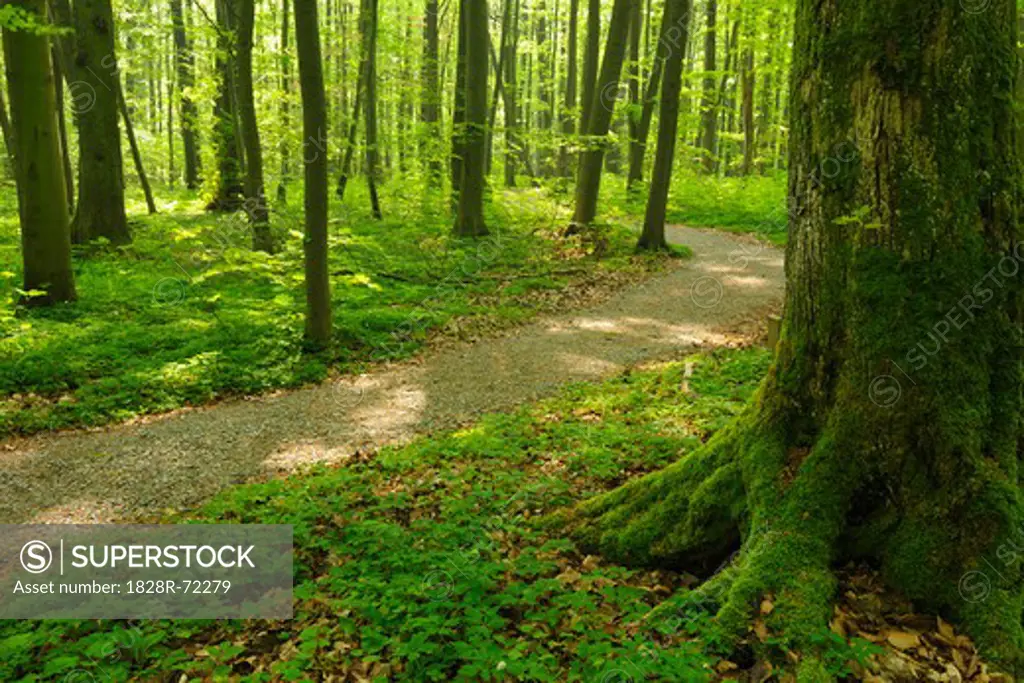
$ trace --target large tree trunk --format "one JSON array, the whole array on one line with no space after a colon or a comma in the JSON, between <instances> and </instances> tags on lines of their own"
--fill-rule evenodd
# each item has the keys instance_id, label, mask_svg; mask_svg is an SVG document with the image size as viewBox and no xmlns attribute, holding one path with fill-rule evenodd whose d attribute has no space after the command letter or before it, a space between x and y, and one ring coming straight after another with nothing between
<instances>
[{"instance_id":1,"label":"large tree trunk","mask_svg":"<svg viewBox=\"0 0 1024 683\"><path fill-rule=\"evenodd\" d=\"M639 250L657 251L669 249L665 236L665 225L668 197L671 180L678 126L683 57L686 53L691 17L691 0L667 0L664 18L679 30L678 44L671 47L665 60L664 81L662 85L659 118L659 132L652 176L642 233L637 246Z\"/></svg>"},{"instance_id":2,"label":"large tree trunk","mask_svg":"<svg viewBox=\"0 0 1024 683\"><path fill-rule=\"evenodd\" d=\"M235 67L235 92L246 160L244 189L245 193L245 210L253 232L252 243L254 250L273 253L275 247L269 220L269 213L266 199L262 150L257 120L253 87L252 64L253 41L255 22L255 0L232 0L238 10Z\"/></svg>"},{"instance_id":3,"label":"large tree trunk","mask_svg":"<svg viewBox=\"0 0 1024 683\"><path fill-rule=\"evenodd\" d=\"M588 139L586 147L580 155L574 218L570 231L589 225L595 217L600 185L602 168L606 145L603 141L608 132L614 109L614 100L608 101L617 91L625 54L629 20L633 5L637 0L615 0L598 87L594 91L585 133Z\"/></svg>"},{"instance_id":4,"label":"large tree trunk","mask_svg":"<svg viewBox=\"0 0 1024 683\"><path fill-rule=\"evenodd\" d=\"M194 190L200 186L201 165L199 151L198 110L191 96L191 90L194 86L194 64L195 60L192 43L187 33L182 0L171 0L170 6L173 27L176 68L180 95L179 100L180 112L179 116L183 145L185 182L188 189Z\"/></svg>"},{"instance_id":5,"label":"large tree trunk","mask_svg":"<svg viewBox=\"0 0 1024 683\"><path fill-rule=\"evenodd\" d=\"M463 8L467 15L464 24L466 35L466 78L464 83L466 127L458 210L454 228L455 235L471 237L486 235L487 231L483 213L483 197L485 185L484 165L485 161L487 102L488 58L488 20L486 0L463 0Z\"/></svg>"},{"instance_id":6,"label":"large tree trunk","mask_svg":"<svg viewBox=\"0 0 1024 683\"><path fill-rule=\"evenodd\" d=\"M304 242L307 309L305 332L307 340L321 349L329 344L331 336L331 315L327 236L328 208L328 159L325 150L304 160L306 238ZM303 112L303 136L305 140L327 140L327 109L320 48L316 0L295 0L296 39Z\"/></svg>"},{"instance_id":7,"label":"large tree trunk","mask_svg":"<svg viewBox=\"0 0 1024 683\"><path fill-rule=\"evenodd\" d=\"M703 150L703 159L705 172L712 173L717 169L717 129L719 96L715 74L717 67L717 0L707 0L704 65L705 75L703 86L703 97L701 105L702 117L701 139L700 143Z\"/></svg>"},{"instance_id":8,"label":"large tree trunk","mask_svg":"<svg viewBox=\"0 0 1024 683\"><path fill-rule=\"evenodd\" d=\"M73 71L74 82L69 93L74 101L79 134L79 197L72 227L72 240L78 244L103 237L114 244L125 244L131 241L125 209L118 94L120 86L118 66L116 60L113 12L109 0L78 0L74 4L75 41Z\"/></svg>"},{"instance_id":9,"label":"large tree trunk","mask_svg":"<svg viewBox=\"0 0 1024 683\"><path fill-rule=\"evenodd\" d=\"M800 653L799 680L832 681L813 644L813 634L827 632L835 586L832 567L851 559L872 561L890 584L927 609L958 621L990 657L1019 676L1024 673L1022 534L1020 279L1024 248L1017 222L1020 196L1013 95L1017 67L1015 2L997 0L983 12L966 12L959 0L850 0L841 4L798 0L791 96L790 212L785 319L774 365L747 414L672 467L582 505L581 543L618 561L708 571L743 543L734 563L698 591L727 633L745 634L754 607L769 595L776 609L764 618L770 636L761 648L778 658L773 642Z\"/></svg>"},{"instance_id":10,"label":"large tree trunk","mask_svg":"<svg viewBox=\"0 0 1024 683\"><path fill-rule=\"evenodd\" d=\"M235 30L234 0L215 0L217 20L217 32L215 70L219 77L217 96L214 103L214 146L218 169L218 177L214 196L206 210L230 212L238 211L244 205L244 189L242 179L243 166L242 149L239 138L239 124L235 96L235 70L234 66L235 56L231 38Z\"/></svg>"},{"instance_id":11,"label":"large tree trunk","mask_svg":"<svg viewBox=\"0 0 1024 683\"><path fill-rule=\"evenodd\" d=\"M53 71L49 37L28 31L13 31L3 29L3 46L11 108L12 137L24 142L15 157L23 265L23 290L32 293L22 300L28 305L41 305L74 300L76 296L71 261L70 229L56 109ZM17 6L41 23L45 21L45 8L42 0L23 0Z\"/></svg>"}]
</instances>

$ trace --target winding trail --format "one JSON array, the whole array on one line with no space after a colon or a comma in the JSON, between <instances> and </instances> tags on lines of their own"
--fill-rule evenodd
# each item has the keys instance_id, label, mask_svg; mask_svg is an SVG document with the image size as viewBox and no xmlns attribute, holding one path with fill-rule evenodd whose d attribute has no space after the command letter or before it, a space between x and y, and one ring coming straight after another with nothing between
<instances>
[{"instance_id":1,"label":"winding trail","mask_svg":"<svg viewBox=\"0 0 1024 683\"><path fill-rule=\"evenodd\" d=\"M294 391L230 401L98 431L53 433L9 441L0 448L0 523L49 522L103 522L164 509L193 507L227 486L261 476L286 472L311 463L343 460L359 450L408 440L418 433L458 425L480 413L504 409L555 392L564 383L605 378L634 365L702 346L719 346L746 340L756 333L765 315L780 305L784 286L783 253L748 238L723 232L674 227L668 230L669 241L690 246L695 256L669 271L618 293L600 306L543 318L505 336L429 352L415 360L384 367L369 374Z\"/></svg>"}]
</instances>

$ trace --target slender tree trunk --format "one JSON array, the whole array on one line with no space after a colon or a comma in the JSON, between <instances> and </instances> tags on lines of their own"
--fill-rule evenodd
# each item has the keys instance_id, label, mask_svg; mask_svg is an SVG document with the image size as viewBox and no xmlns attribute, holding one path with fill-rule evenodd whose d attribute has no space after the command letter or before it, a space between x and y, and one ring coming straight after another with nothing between
<instances>
[{"instance_id":1,"label":"slender tree trunk","mask_svg":"<svg viewBox=\"0 0 1024 683\"><path fill-rule=\"evenodd\" d=\"M748 46L744 52L742 70L742 112L744 136L744 153L742 171L742 175L747 176L752 173L756 147L754 112L754 105L756 74L754 70L754 57L753 48Z\"/></svg>"},{"instance_id":2,"label":"slender tree trunk","mask_svg":"<svg viewBox=\"0 0 1024 683\"><path fill-rule=\"evenodd\" d=\"M1024 252L1018 218L1021 196L1013 97L1017 28L1015 2L998 0L981 12L966 11L960 0L853 0L838 4L797 0L790 106L789 229L785 315L773 365L749 410L705 445L668 468L587 503L577 512L585 524L577 533L584 552L600 549L610 561L708 572L732 553L736 561L695 592L704 595L724 639L746 637L757 606L768 596L776 609L756 616L770 637L754 641L756 659L793 652L798 681L834 681L815 640L828 629L836 586L833 569L852 560L876 565L887 582L923 610L955 621L991 660L1019 679L1024 673L1024 571L1019 558L1024 510L1021 461L1021 264Z\"/></svg>"},{"instance_id":3,"label":"slender tree trunk","mask_svg":"<svg viewBox=\"0 0 1024 683\"><path fill-rule=\"evenodd\" d=\"M306 294L307 306L305 332L306 339L315 347L324 348L330 344L332 321L327 239L328 207L328 159L326 150L320 150L317 154L305 158L304 171L305 238L304 243ZM295 0L296 41L303 114L303 140L327 140L327 111L317 15L317 0Z\"/></svg>"},{"instance_id":4,"label":"slender tree trunk","mask_svg":"<svg viewBox=\"0 0 1024 683\"><path fill-rule=\"evenodd\" d=\"M361 56L355 96L346 139L346 145L340 173L338 179L335 192L338 199L343 199L352 165L356 144L356 138L360 113L363 108L363 94L366 88L367 71L369 67L367 54L364 49Z\"/></svg>"},{"instance_id":5,"label":"slender tree trunk","mask_svg":"<svg viewBox=\"0 0 1024 683\"><path fill-rule=\"evenodd\" d=\"M175 58L179 91L180 120L184 159L184 170L186 187L191 190L199 189L201 180L201 163L199 151L198 110L192 98L191 91L194 86L194 78L195 60L192 42L187 31L182 0L171 0L170 6L172 19L175 49Z\"/></svg>"},{"instance_id":6,"label":"slender tree trunk","mask_svg":"<svg viewBox=\"0 0 1024 683\"><path fill-rule=\"evenodd\" d=\"M466 104L467 44L468 40L466 25L467 12L466 3L473 0L459 0L457 24L457 42L456 73L454 91L452 146L450 161L451 184L452 188L451 200L453 212L457 215L459 210L462 178L467 134L466 127Z\"/></svg>"},{"instance_id":7,"label":"slender tree trunk","mask_svg":"<svg viewBox=\"0 0 1024 683\"><path fill-rule=\"evenodd\" d=\"M629 61L628 84L630 106L627 112L627 122L629 141L630 162L627 177L627 190L633 189L636 183L642 180L643 152L639 138L640 119L642 114L642 107L640 97L640 47L643 28L643 6L638 0L634 5L630 21L629 38ZM633 160L638 154L642 160L639 166L634 165ZM670 4L672 0L666 0L666 4Z\"/></svg>"},{"instance_id":8,"label":"slender tree trunk","mask_svg":"<svg viewBox=\"0 0 1024 683\"><path fill-rule=\"evenodd\" d=\"M587 25L587 31L582 74L581 102L582 106L580 125L580 131L583 136L589 128L589 118L595 97L599 63L600 41L600 24L601 0L589 0L588 4Z\"/></svg>"},{"instance_id":9,"label":"slender tree trunk","mask_svg":"<svg viewBox=\"0 0 1024 683\"><path fill-rule=\"evenodd\" d=\"M119 76L115 79L118 107L125 126L125 133L129 143L129 147L138 178L143 191L149 214L157 213L154 197L147 175L144 168L141 154L128 108L124 96Z\"/></svg>"},{"instance_id":10,"label":"slender tree trunk","mask_svg":"<svg viewBox=\"0 0 1024 683\"><path fill-rule=\"evenodd\" d=\"M706 27L704 49L704 66L705 76L703 84L703 99L701 104L702 118L702 127L701 146L704 151L703 155L704 169L706 173L714 173L717 168L717 131L719 96L715 74L717 67L717 0L707 0L706 15Z\"/></svg>"},{"instance_id":11,"label":"slender tree trunk","mask_svg":"<svg viewBox=\"0 0 1024 683\"><path fill-rule=\"evenodd\" d=\"M424 125L421 146L421 154L427 174L429 184L434 187L441 183L442 169L437 142L440 136L439 126L441 97L439 79L439 42L438 19L438 0L426 0L424 28L424 44L421 77L422 82L421 103L421 120Z\"/></svg>"},{"instance_id":12,"label":"slender tree trunk","mask_svg":"<svg viewBox=\"0 0 1024 683\"><path fill-rule=\"evenodd\" d=\"M625 56L629 19L633 5L637 0L615 0L600 76L587 119L586 135L592 140L600 140L607 135L613 112L613 102L606 102L605 94L617 92ZM605 147L602 142L589 145L580 155L574 219L570 230L590 225L595 217L599 192Z\"/></svg>"},{"instance_id":13,"label":"slender tree trunk","mask_svg":"<svg viewBox=\"0 0 1024 683\"><path fill-rule=\"evenodd\" d=\"M253 231L252 244L254 250L273 253L275 247L270 225L265 189L262 149L256 113L253 86L252 63L253 42L255 23L255 0L232 0L233 7L237 9L237 29L235 51L235 95L246 161L244 186L245 198L244 208Z\"/></svg>"},{"instance_id":14,"label":"slender tree trunk","mask_svg":"<svg viewBox=\"0 0 1024 683\"><path fill-rule=\"evenodd\" d=\"M114 244L125 244L131 241L125 210L124 191L118 100L120 78L116 58L113 14L109 0L78 0L73 7L75 27L74 80L69 94L76 104L75 109L79 132L79 198L72 228L72 240L77 243L84 243L102 237Z\"/></svg>"},{"instance_id":15,"label":"slender tree trunk","mask_svg":"<svg viewBox=\"0 0 1024 683\"><path fill-rule=\"evenodd\" d=\"M454 228L455 235L466 237L482 236L487 234L483 211L485 180L484 172L486 136L488 62L489 40L487 5L486 0L464 0L466 43L466 78L462 85L465 90L465 107L466 127L458 210Z\"/></svg>"},{"instance_id":16,"label":"slender tree trunk","mask_svg":"<svg viewBox=\"0 0 1024 683\"><path fill-rule=\"evenodd\" d=\"M233 7L234 0L215 0L217 20L217 31L215 69L219 79L214 107L214 146L218 169L218 177L214 197L206 209L215 211L234 212L243 207L244 200L242 147L239 138L240 129L234 92L235 66L235 55L232 37L235 33L235 13Z\"/></svg>"},{"instance_id":17,"label":"slender tree trunk","mask_svg":"<svg viewBox=\"0 0 1024 683\"><path fill-rule=\"evenodd\" d=\"M680 96L682 84L683 57L686 52L691 17L691 0L667 0L664 19L680 30L679 44L674 46L667 54L664 66L664 78L661 91L659 118L659 131L650 188L642 233L637 246L639 250L655 251L669 249L665 237L665 222L678 128Z\"/></svg>"},{"instance_id":18,"label":"slender tree trunk","mask_svg":"<svg viewBox=\"0 0 1024 683\"><path fill-rule=\"evenodd\" d=\"M520 5L518 0L506 0L509 10L510 34L503 48L505 52L504 61L504 77L500 84L503 88L504 101L505 131L504 181L505 187L516 187L517 157L527 155L520 137L517 66L518 62L518 28Z\"/></svg>"},{"instance_id":19,"label":"slender tree trunk","mask_svg":"<svg viewBox=\"0 0 1024 683\"><path fill-rule=\"evenodd\" d=\"M8 132L8 145L11 138L29 141L16 154L16 167L23 266L23 289L29 293L42 292L40 296L28 295L22 301L27 305L44 305L75 300L76 296L71 260L70 229L55 100L55 76L51 60L50 40L47 36L24 30L14 31L4 28L3 33L4 58L11 106L12 130ZM21 0L17 6L41 24L47 20L43 0Z\"/></svg>"},{"instance_id":20,"label":"slender tree trunk","mask_svg":"<svg viewBox=\"0 0 1024 683\"><path fill-rule=\"evenodd\" d=\"M559 176L564 177L570 177L572 170L571 155L569 150L570 140L576 131L577 85L578 76L577 72L578 28L579 0L570 0L568 37L567 38L567 63L565 80L564 109L562 119L562 127L563 141L560 147L558 164Z\"/></svg>"},{"instance_id":21,"label":"slender tree trunk","mask_svg":"<svg viewBox=\"0 0 1024 683\"><path fill-rule=\"evenodd\" d=\"M498 111L499 99L503 92L502 81L505 68L504 63L506 56L505 44L508 40L508 34L510 22L511 0L504 0L504 6L499 45L499 52L494 52L493 45L489 45L490 60L493 66L495 82L492 92L488 115L486 138L485 161L485 175L489 177L492 169L493 141Z\"/></svg>"},{"instance_id":22,"label":"slender tree trunk","mask_svg":"<svg viewBox=\"0 0 1024 683\"><path fill-rule=\"evenodd\" d=\"M53 39L51 50L51 61L54 73L54 79L55 100L61 149L62 167L65 182L69 216L74 214L74 191L73 168L71 163L64 105L64 79L59 47Z\"/></svg>"},{"instance_id":23,"label":"slender tree trunk","mask_svg":"<svg viewBox=\"0 0 1024 683\"><path fill-rule=\"evenodd\" d=\"M654 107L661 84L664 61L674 51L688 51L689 35L683 33L677 25L667 19L673 3L667 1L663 10L662 22L659 31L659 41L651 71L644 90L642 106L630 151L629 183L642 182L647 143L653 118ZM692 18L687 15L687 27L692 23Z\"/></svg>"},{"instance_id":24,"label":"slender tree trunk","mask_svg":"<svg viewBox=\"0 0 1024 683\"><path fill-rule=\"evenodd\" d=\"M378 7L377 0L363 0L367 7L365 24L361 29L368 56L366 87L366 108L364 120L366 145L365 157L367 181L372 213L376 219L381 219L382 216L377 189L379 170L379 160L377 118L377 87L376 66ZM484 66L486 70L486 59Z\"/></svg>"},{"instance_id":25,"label":"slender tree trunk","mask_svg":"<svg viewBox=\"0 0 1024 683\"><path fill-rule=\"evenodd\" d=\"M290 12L290 0L282 0L281 7L282 14L280 40L280 60L281 76L280 80L281 100L279 107L279 113L281 125L281 137L279 143L280 167L280 176L277 191L277 200L283 204L287 202L287 186L291 179L291 151L289 143L289 133L291 126L291 90L292 86L291 57L289 42Z\"/></svg>"}]
</instances>

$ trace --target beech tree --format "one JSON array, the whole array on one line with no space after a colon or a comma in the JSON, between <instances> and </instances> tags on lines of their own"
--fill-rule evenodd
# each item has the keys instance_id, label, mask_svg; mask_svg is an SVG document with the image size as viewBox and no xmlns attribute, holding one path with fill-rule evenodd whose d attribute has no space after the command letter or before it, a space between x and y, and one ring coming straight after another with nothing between
<instances>
[{"instance_id":1,"label":"beech tree","mask_svg":"<svg viewBox=\"0 0 1024 683\"><path fill-rule=\"evenodd\" d=\"M72 238L75 243L83 243L102 237L114 244L125 244L131 241L125 208L123 166L119 120L120 75L115 54L115 25L110 0L76 0L72 7L74 27L73 46L73 60L69 60L72 80L70 96L76 101L74 108L79 135L79 195L72 227Z\"/></svg>"},{"instance_id":2,"label":"beech tree","mask_svg":"<svg viewBox=\"0 0 1024 683\"><path fill-rule=\"evenodd\" d=\"M708 572L742 546L732 565L699 590L726 633L745 634L753 608L770 595L775 609L764 618L771 642L802 653L798 680L832 680L811 635L827 631L836 584L833 567L849 559L871 560L890 583L924 608L958 621L989 655L1018 675L1024 673L1022 618L1024 578L1015 554L1024 517L1021 482L1021 288L1018 273L1024 253L1018 219L1021 170L1015 143L1016 9L1012 0L995 0L983 12L968 11L960 0L851 0L840 4L798 0L790 107L789 231L785 315L774 364L748 412L701 448L666 469L583 504L577 511L577 534L587 551L600 550L612 561ZM991 592L986 600L974 599L982 582Z\"/></svg>"},{"instance_id":3,"label":"beech tree","mask_svg":"<svg viewBox=\"0 0 1024 683\"><path fill-rule=\"evenodd\" d=\"M3 46L11 114L8 144L14 146L14 140L27 141L14 151L15 177L17 182L23 269L23 289L29 293L22 301L30 306L73 301L76 296L71 260L70 229L55 99L54 76L49 39L38 30L45 20L44 0L21 0L16 5L35 20L35 25L15 30L3 28Z\"/></svg>"},{"instance_id":4,"label":"beech tree","mask_svg":"<svg viewBox=\"0 0 1024 683\"><path fill-rule=\"evenodd\" d=\"M458 208L454 229L456 235L472 237L486 235L488 231L483 214L484 176L486 149L487 85L489 65L489 39L487 5L486 0L462 0L462 9L466 17L459 22L465 32L466 43L465 58L465 82L457 86L464 89L465 114L465 126L458 199Z\"/></svg>"},{"instance_id":5,"label":"beech tree","mask_svg":"<svg viewBox=\"0 0 1024 683\"><path fill-rule=\"evenodd\" d=\"M305 238L304 242L306 297L307 306L305 332L307 341L320 348L329 345L331 334L330 282L328 268L327 228L328 214L328 162L326 151L318 147L327 137L327 109L322 67L316 0L294 0L297 50L303 113L303 133L305 144L317 146L306 156L304 165L305 197Z\"/></svg>"},{"instance_id":6,"label":"beech tree","mask_svg":"<svg viewBox=\"0 0 1024 683\"><path fill-rule=\"evenodd\" d=\"M186 187L193 190L199 187L201 171L201 161L199 151L198 110L192 98L191 90L194 85L194 71L195 61L192 41L188 35L182 0L171 0L170 5L174 36L175 56L179 93L179 122L182 137L184 160L184 175Z\"/></svg>"}]
</instances>

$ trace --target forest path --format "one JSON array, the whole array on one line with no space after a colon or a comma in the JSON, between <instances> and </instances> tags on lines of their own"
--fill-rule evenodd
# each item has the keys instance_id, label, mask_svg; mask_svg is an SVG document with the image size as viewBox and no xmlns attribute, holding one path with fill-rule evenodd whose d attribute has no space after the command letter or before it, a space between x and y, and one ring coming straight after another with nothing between
<instances>
[{"instance_id":1,"label":"forest path","mask_svg":"<svg viewBox=\"0 0 1024 683\"><path fill-rule=\"evenodd\" d=\"M568 382L603 379L636 364L704 346L720 346L748 340L756 334L768 312L780 305L784 288L783 252L748 238L719 231L669 227L669 241L691 247L693 258L636 286L618 292L602 305L543 318L501 337L429 352L413 360L380 368L368 374L290 392L230 401L98 431L51 433L10 441L0 449L0 523L56 522L106 522L168 508L192 508L227 486L261 476L287 472L311 463L341 461L360 449L407 441L417 434L464 423L480 413L504 409L552 393Z\"/></svg>"}]
</instances>

